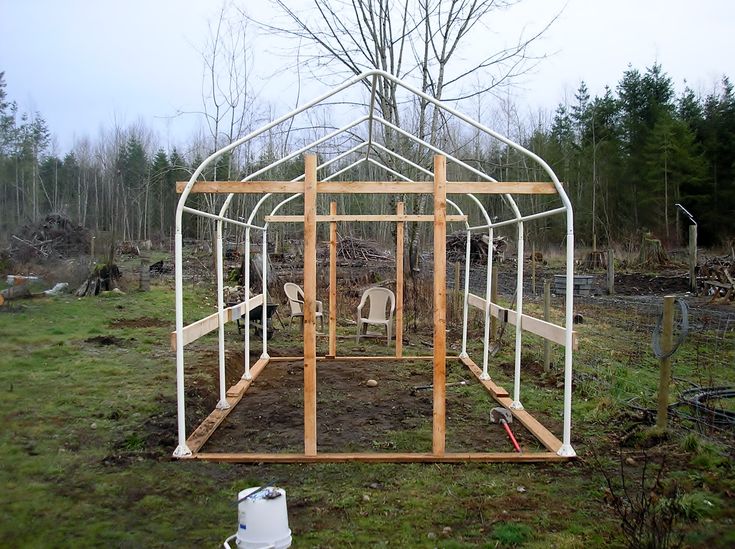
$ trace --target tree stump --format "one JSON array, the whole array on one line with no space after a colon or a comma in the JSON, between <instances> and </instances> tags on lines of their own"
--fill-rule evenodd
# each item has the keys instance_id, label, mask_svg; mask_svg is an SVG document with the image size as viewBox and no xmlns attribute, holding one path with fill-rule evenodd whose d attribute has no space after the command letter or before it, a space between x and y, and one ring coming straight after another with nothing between
<instances>
[{"instance_id":1,"label":"tree stump","mask_svg":"<svg viewBox=\"0 0 735 549\"><path fill-rule=\"evenodd\" d=\"M656 266L660 266L668 264L669 260L668 256L664 250L660 240L656 239L650 234L646 234L643 238L639 254L638 263L641 265Z\"/></svg>"}]
</instances>

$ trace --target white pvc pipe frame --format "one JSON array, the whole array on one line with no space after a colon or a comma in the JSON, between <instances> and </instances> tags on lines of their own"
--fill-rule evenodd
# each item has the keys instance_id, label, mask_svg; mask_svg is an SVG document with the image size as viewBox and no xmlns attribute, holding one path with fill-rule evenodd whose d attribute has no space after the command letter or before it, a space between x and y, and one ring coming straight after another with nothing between
<instances>
[{"instance_id":1,"label":"white pvc pipe frame","mask_svg":"<svg viewBox=\"0 0 735 549\"><path fill-rule=\"evenodd\" d=\"M574 244L573 213L571 202L553 170L542 158L518 144L458 111L381 70L370 70L352 78L304 105L278 118L215 152L205 159L194 172L182 192L177 205L175 227L176 370L177 376L178 445L174 453L175 457L189 456L191 452L186 443L185 420L183 344L183 328L182 217L184 211L215 219L217 223L217 238L220 383L220 399L218 407L228 408L224 385L224 319L222 257L222 223L226 222L246 228L246 295L249 295L249 238L252 227L263 231L263 260L265 266L267 225L262 227L252 225L255 213L271 193L264 195L257 204L246 223L224 217L234 194L228 195L218 215L189 208L185 204L192 188L203 171L211 162L231 150L369 77L373 77L371 101L368 114L256 172L242 180L246 181L367 120L370 122L368 141L336 157L318 168L322 168L366 145L367 149L365 160L369 160L370 147L378 147L417 167L407 159L372 141L372 123L377 121L422 145L445 156L488 181L496 181L489 176L386 121L373 115L377 77L387 79L523 154L540 165L551 179L563 206L556 209L523 217L511 195L504 195L514 214L514 219L493 223L477 198L467 194L479 206L487 225L466 228L468 236L474 230L488 230L491 247L494 228L511 224L518 224L517 313L519 320L516 330L513 408L522 409L520 401L520 359L522 331L523 271L523 221L560 213L566 213L566 246L565 353L562 445L557 454L570 457L577 455L571 445L571 416L573 309ZM483 371L483 377L487 378L487 365L490 307L490 288L492 257L492 252L488 256ZM462 355L466 356L466 339L469 281L469 261L465 263L465 293ZM263 268L263 357L267 358L266 272ZM245 378L249 377L249 307L245 306ZM297 193L279 204L274 211L301 194ZM467 241L466 257L469 253L469 237Z\"/></svg>"}]
</instances>

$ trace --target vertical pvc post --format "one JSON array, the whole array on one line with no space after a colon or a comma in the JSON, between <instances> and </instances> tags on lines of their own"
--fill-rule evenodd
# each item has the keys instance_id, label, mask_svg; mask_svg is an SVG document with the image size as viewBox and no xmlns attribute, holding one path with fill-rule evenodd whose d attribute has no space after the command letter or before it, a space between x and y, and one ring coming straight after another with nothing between
<instances>
[{"instance_id":1,"label":"vertical pvc post","mask_svg":"<svg viewBox=\"0 0 735 549\"><path fill-rule=\"evenodd\" d=\"M268 331L268 317L267 313L268 297L268 285L267 268L268 264L267 245L267 225L262 232L262 294L263 298L262 305L261 323L262 329L262 351L261 358L270 358L267 351L268 339L267 333Z\"/></svg>"},{"instance_id":2,"label":"vertical pvc post","mask_svg":"<svg viewBox=\"0 0 735 549\"><path fill-rule=\"evenodd\" d=\"M244 372L242 378L248 380L252 379L250 368L250 256L251 252L250 233L251 228L247 227L245 231L244 271L245 310L244 317Z\"/></svg>"},{"instance_id":3,"label":"vertical pvc post","mask_svg":"<svg viewBox=\"0 0 735 549\"><path fill-rule=\"evenodd\" d=\"M523 405L520 401L520 384L521 366L522 344L522 325L523 303L523 274L524 260L524 227L523 222L518 222L517 268L516 307L516 326L515 349L514 390L511 408L516 409L523 409Z\"/></svg>"},{"instance_id":4,"label":"vertical pvc post","mask_svg":"<svg viewBox=\"0 0 735 549\"><path fill-rule=\"evenodd\" d=\"M466 233L465 268L464 279L463 310L463 319L462 344L460 356L462 358L468 358L467 347L468 321L469 295L470 256L471 250L471 233L468 229Z\"/></svg>"},{"instance_id":5,"label":"vertical pvc post","mask_svg":"<svg viewBox=\"0 0 735 549\"><path fill-rule=\"evenodd\" d=\"M574 266L574 249L573 216L571 206L568 206L567 213L566 272L565 315L565 359L564 382L563 425L563 433L562 446L557 453L562 456L573 457L577 454L571 446L571 418L572 386L572 350L573 310Z\"/></svg>"},{"instance_id":6,"label":"vertical pvc post","mask_svg":"<svg viewBox=\"0 0 735 549\"><path fill-rule=\"evenodd\" d=\"M225 319L223 277L223 220L216 220L216 265L217 287L218 327L218 355L219 377L219 401L217 405L217 409L228 409L230 406L226 398L226 376L225 353Z\"/></svg>"},{"instance_id":7,"label":"vertical pvc post","mask_svg":"<svg viewBox=\"0 0 735 549\"><path fill-rule=\"evenodd\" d=\"M483 366L481 379L486 380L490 379L488 372L489 351L491 316L491 287L493 271L493 257L492 250L494 235L494 230L491 226L488 231L489 241L489 250L487 262L486 277L486 305L484 313L484 330L483 341L484 345L483 356Z\"/></svg>"},{"instance_id":8,"label":"vertical pvc post","mask_svg":"<svg viewBox=\"0 0 735 549\"><path fill-rule=\"evenodd\" d=\"M176 331L176 376L177 398L177 412L178 446L173 453L174 457L183 457L193 454L186 443L185 412L184 362L183 357L183 274L182 247L181 217L177 214L175 238L175 295L176 309L175 313Z\"/></svg>"}]
</instances>

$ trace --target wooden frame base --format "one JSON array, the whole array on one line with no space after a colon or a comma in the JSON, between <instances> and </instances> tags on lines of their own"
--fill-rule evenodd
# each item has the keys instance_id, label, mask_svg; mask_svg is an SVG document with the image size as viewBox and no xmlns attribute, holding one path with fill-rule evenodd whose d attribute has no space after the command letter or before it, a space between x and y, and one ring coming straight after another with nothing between
<instances>
[{"instance_id":1,"label":"wooden frame base","mask_svg":"<svg viewBox=\"0 0 735 549\"><path fill-rule=\"evenodd\" d=\"M186 441L193 454L179 459L193 459L218 462L241 463L265 462L270 463L364 462L403 463L415 462L430 463L501 462L523 463L567 461L574 458L560 456L556 453L562 447L562 442L527 411L510 409L511 401L507 391L489 380L481 380L481 370L470 357L447 357L447 360L458 360L466 365L494 400L511 411L515 419L525 427L547 450L546 452L457 452L427 453L327 453L301 454L285 453L281 454L265 453L219 453L199 451L243 397L253 381L270 362L300 361L304 357L274 357L259 359L251 369L252 380L242 379L227 391L227 399L230 407L226 409L215 409L192 433ZM317 361L333 360L356 361L431 361L434 356L383 356L379 357L341 356L337 357L316 357Z\"/></svg>"}]
</instances>

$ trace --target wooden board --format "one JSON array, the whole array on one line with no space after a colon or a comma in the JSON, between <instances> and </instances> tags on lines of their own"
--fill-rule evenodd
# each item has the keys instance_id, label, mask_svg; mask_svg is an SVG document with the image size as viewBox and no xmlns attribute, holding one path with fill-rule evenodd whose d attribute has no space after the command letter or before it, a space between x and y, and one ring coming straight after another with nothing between
<instances>
[{"instance_id":1,"label":"wooden board","mask_svg":"<svg viewBox=\"0 0 735 549\"><path fill-rule=\"evenodd\" d=\"M214 313L206 317L184 327L183 334L183 345L185 346L190 343L212 331L219 327L218 313ZM225 309L225 322L231 321L243 315L245 311L246 302L241 303ZM263 297L261 293L249 299L248 305L250 310L263 304ZM176 351L176 330L170 333L170 345L172 351Z\"/></svg>"},{"instance_id":2,"label":"wooden board","mask_svg":"<svg viewBox=\"0 0 735 549\"><path fill-rule=\"evenodd\" d=\"M367 361L371 362L390 361L431 361L434 355L408 356L404 355L400 357L390 356L382 355L384 356L337 356L333 357L327 356L317 356L316 361L327 361L325 360L336 361L363 362ZM270 356L270 362L282 362L303 361L303 357L276 357ZM451 360L459 357L446 357ZM354 336L351 337L354 341Z\"/></svg>"},{"instance_id":3,"label":"wooden board","mask_svg":"<svg viewBox=\"0 0 735 549\"><path fill-rule=\"evenodd\" d=\"M531 414L524 410L511 409L512 399L507 396L500 396L481 379L482 371L471 359L468 358L463 360L470 370L483 385L494 399L503 407L511 411L515 419L517 420L543 445L550 451L555 453L562 447L562 442L531 415Z\"/></svg>"},{"instance_id":4,"label":"wooden board","mask_svg":"<svg viewBox=\"0 0 735 549\"><path fill-rule=\"evenodd\" d=\"M429 215L398 214L396 215L387 214L383 215L375 214L354 215L344 214L339 215L333 214L328 215L317 215L316 218L317 223L324 222L427 222L433 222L435 216ZM287 223L302 223L304 220L304 216L296 215L276 215L272 216L265 216L265 222L270 223L280 222ZM447 222L462 222L467 220L467 215L446 215Z\"/></svg>"},{"instance_id":5,"label":"wooden board","mask_svg":"<svg viewBox=\"0 0 735 549\"><path fill-rule=\"evenodd\" d=\"M253 454L231 453L197 453L181 459L192 459L217 462L238 463L257 463L261 462L276 463L315 463L320 462L335 463L358 462L387 463L453 463L476 462L521 463L550 462L558 462L569 461L574 458L563 457L551 452L521 453L510 453L496 452L494 453L445 453L441 455L425 453L323 453L311 455L303 454Z\"/></svg>"},{"instance_id":6,"label":"wooden board","mask_svg":"<svg viewBox=\"0 0 735 549\"><path fill-rule=\"evenodd\" d=\"M304 454L313 455L317 453L317 421L316 417L317 407L316 336L316 235L316 175L317 163L316 154L305 155L304 214L304 255L303 259L304 291L303 320L304 350Z\"/></svg>"},{"instance_id":7,"label":"wooden board","mask_svg":"<svg viewBox=\"0 0 735 549\"><path fill-rule=\"evenodd\" d=\"M434 185L430 182L357 181L326 181L317 183L317 192L332 194L352 193L357 194L432 194ZM201 181L195 183L190 193L251 193L264 194L269 192L294 194L304 192L304 182L280 181ZM556 194L556 189L552 182L447 182L447 194ZM176 193L181 193L188 182L176 182Z\"/></svg>"},{"instance_id":8,"label":"wooden board","mask_svg":"<svg viewBox=\"0 0 735 549\"><path fill-rule=\"evenodd\" d=\"M432 450L433 455L444 455L446 444L446 263L446 193L447 189L446 174L446 158L442 155L434 155L434 184L433 188L434 208L434 222L433 309L433 419Z\"/></svg>"},{"instance_id":9,"label":"wooden board","mask_svg":"<svg viewBox=\"0 0 735 549\"><path fill-rule=\"evenodd\" d=\"M494 397L508 397L509 393L502 387L497 385L491 380L481 379L482 369L478 367L472 359L468 357L460 357L460 361L467 366L475 373L477 378Z\"/></svg>"},{"instance_id":10,"label":"wooden board","mask_svg":"<svg viewBox=\"0 0 735 549\"><path fill-rule=\"evenodd\" d=\"M215 409L191 434L187 440L187 445L192 452L196 453L206 442L243 397L246 391L268 363L268 358L259 359L250 369L252 379L248 380L242 379L227 391L227 400L231 408L223 409Z\"/></svg>"},{"instance_id":11,"label":"wooden board","mask_svg":"<svg viewBox=\"0 0 735 549\"><path fill-rule=\"evenodd\" d=\"M522 314L522 329L539 336L547 340L561 345L565 345L565 328L549 322L524 314ZM517 324L517 313L510 309L506 309L491 302L491 315L495 318L506 321L515 327ZM469 293L468 300L469 305L484 311L486 306L486 300L474 294ZM578 350L579 345L577 331L572 331L572 347L574 351Z\"/></svg>"}]
</instances>

